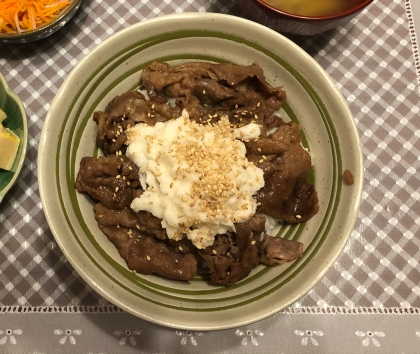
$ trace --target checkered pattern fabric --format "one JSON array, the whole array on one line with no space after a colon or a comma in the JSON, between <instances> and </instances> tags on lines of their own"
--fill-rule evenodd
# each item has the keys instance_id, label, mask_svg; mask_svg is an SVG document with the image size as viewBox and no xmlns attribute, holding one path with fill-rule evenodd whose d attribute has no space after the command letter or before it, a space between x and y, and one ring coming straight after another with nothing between
<instances>
[{"instance_id":1,"label":"checkered pattern fabric","mask_svg":"<svg viewBox=\"0 0 420 354\"><path fill-rule=\"evenodd\" d=\"M344 27L317 36L293 39L296 43L313 56L335 81L346 99L355 118L361 137L365 159L365 184L358 222L342 255L320 283L294 306L327 307L331 306L358 307L420 307L420 230L420 178L417 172L420 168L420 101L417 72L404 2L399 0L377 0L367 9ZM85 0L73 20L58 32L43 40L25 45L2 44L0 52L0 70L12 88L22 99L28 115L29 137L28 151L23 171L18 182L0 205L0 287L8 290L0 292L0 306L99 306L108 305L106 301L84 283L67 261L56 244L45 218L40 200L37 178L37 149L44 118L59 87L72 68L93 48L115 32L144 19L179 12L219 12L242 16L234 2L226 0L129 0L109 1Z\"/></svg>"}]
</instances>

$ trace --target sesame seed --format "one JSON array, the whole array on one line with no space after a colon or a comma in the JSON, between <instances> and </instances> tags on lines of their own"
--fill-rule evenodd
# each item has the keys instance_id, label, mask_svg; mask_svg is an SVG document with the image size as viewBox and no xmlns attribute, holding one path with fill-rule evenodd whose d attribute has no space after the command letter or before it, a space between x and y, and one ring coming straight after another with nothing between
<instances>
[{"instance_id":1,"label":"sesame seed","mask_svg":"<svg viewBox=\"0 0 420 354\"><path fill-rule=\"evenodd\" d=\"M204 90L201 92L204 94L206 94L206 91Z\"/></svg>"},{"instance_id":2,"label":"sesame seed","mask_svg":"<svg viewBox=\"0 0 420 354\"><path fill-rule=\"evenodd\" d=\"M251 240L251 245L255 245L256 243L256 241L254 239L252 242Z\"/></svg>"},{"instance_id":3,"label":"sesame seed","mask_svg":"<svg viewBox=\"0 0 420 354\"><path fill-rule=\"evenodd\" d=\"M148 255L147 254L146 258L149 262L150 260L150 256Z\"/></svg>"},{"instance_id":4,"label":"sesame seed","mask_svg":"<svg viewBox=\"0 0 420 354\"><path fill-rule=\"evenodd\" d=\"M133 268L132 273L136 274L138 272L134 269Z\"/></svg>"},{"instance_id":5,"label":"sesame seed","mask_svg":"<svg viewBox=\"0 0 420 354\"><path fill-rule=\"evenodd\" d=\"M118 192L119 188L120 187L116 187L115 190L115 192Z\"/></svg>"},{"instance_id":6,"label":"sesame seed","mask_svg":"<svg viewBox=\"0 0 420 354\"><path fill-rule=\"evenodd\" d=\"M301 215L296 215L297 220L298 219L301 219Z\"/></svg>"},{"instance_id":7,"label":"sesame seed","mask_svg":"<svg viewBox=\"0 0 420 354\"><path fill-rule=\"evenodd\" d=\"M257 104L257 107L260 107L261 103L259 101Z\"/></svg>"},{"instance_id":8,"label":"sesame seed","mask_svg":"<svg viewBox=\"0 0 420 354\"><path fill-rule=\"evenodd\" d=\"M184 251L183 250L182 246L180 246L178 247L180 251Z\"/></svg>"},{"instance_id":9,"label":"sesame seed","mask_svg":"<svg viewBox=\"0 0 420 354\"><path fill-rule=\"evenodd\" d=\"M217 251L213 249L212 252L213 254L217 254Z\"/></svg>"}]
</instances>

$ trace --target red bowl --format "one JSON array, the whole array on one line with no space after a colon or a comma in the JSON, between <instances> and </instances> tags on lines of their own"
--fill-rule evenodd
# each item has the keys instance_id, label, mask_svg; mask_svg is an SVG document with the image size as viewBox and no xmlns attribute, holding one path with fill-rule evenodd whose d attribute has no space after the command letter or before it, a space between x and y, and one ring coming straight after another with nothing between
<instances>
[{"instance_id":1,"label":"red bowl","mask_svg":"<svg viewBox=\"0 0 420 354\"><path fill-rule=\"evenodd\" d=\"M343 25L362 11L366 7L374 0L364 0L359 4L348 10L336 14L324 16L305 16L289 13L278 9L266 3L262 0L235 0L247 18L285 34L306 35L314 35Z\"/></svg>"}]
</instances>

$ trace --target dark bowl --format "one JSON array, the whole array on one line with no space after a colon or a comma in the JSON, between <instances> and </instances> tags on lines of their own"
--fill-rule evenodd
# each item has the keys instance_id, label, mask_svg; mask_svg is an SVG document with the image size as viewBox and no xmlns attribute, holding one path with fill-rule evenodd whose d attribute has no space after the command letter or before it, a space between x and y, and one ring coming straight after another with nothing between
<instances>
[{"instance_id":1,"label":"dark bowl","mask_svg":"<svg viewBox=\"0 0 420 354\"><path fill-rule=\"evenodd\" d=\"M236 0L238 5L246 16L250 19L274 30L285 34L302 35L311 35L318 34L345 24L358 14L367 6L374 0L364 0L359 4L348 10L331 15L323 16L305 16L289 13L278 9L266 3L262 0Z\"/></svg>"}]
</instances>

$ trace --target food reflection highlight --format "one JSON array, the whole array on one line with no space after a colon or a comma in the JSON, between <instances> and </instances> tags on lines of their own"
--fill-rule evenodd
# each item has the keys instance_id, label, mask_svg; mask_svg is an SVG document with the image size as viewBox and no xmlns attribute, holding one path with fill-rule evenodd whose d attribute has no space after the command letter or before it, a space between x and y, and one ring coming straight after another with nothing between
<instances>
[{"instance_id":1,"label":"food reflection highlight","mask_svg":"<svg viewBox=\"0 0 420 354\"><path fill-rule=\"evenodd\" d=\"M276 219L291 223L305 222L319 211L318 198L313 185L306 181L311 167L311 155L301 146L300 125L294 122L285 122L276 114L286 99L286 93L279 87L271 87L265 80L264 73L257 63L247 66L199 62L187 63L177 66L155 62L143 70L141 76L144 91L131 91L116 97L108 104L104 112L98 110L93 116L98 128L96 140L105 157L83 157L75 185L79 192L87 192L96 202L94 209L99 227L115 245L131 270L144 274L157 274L171 279L192 280L200 267L211 271L211 283L229 286L245 278L258 263L273 266L301 257L303 248L302 243L270 236L265 227Z\"/></svg>"}]
</instances>

